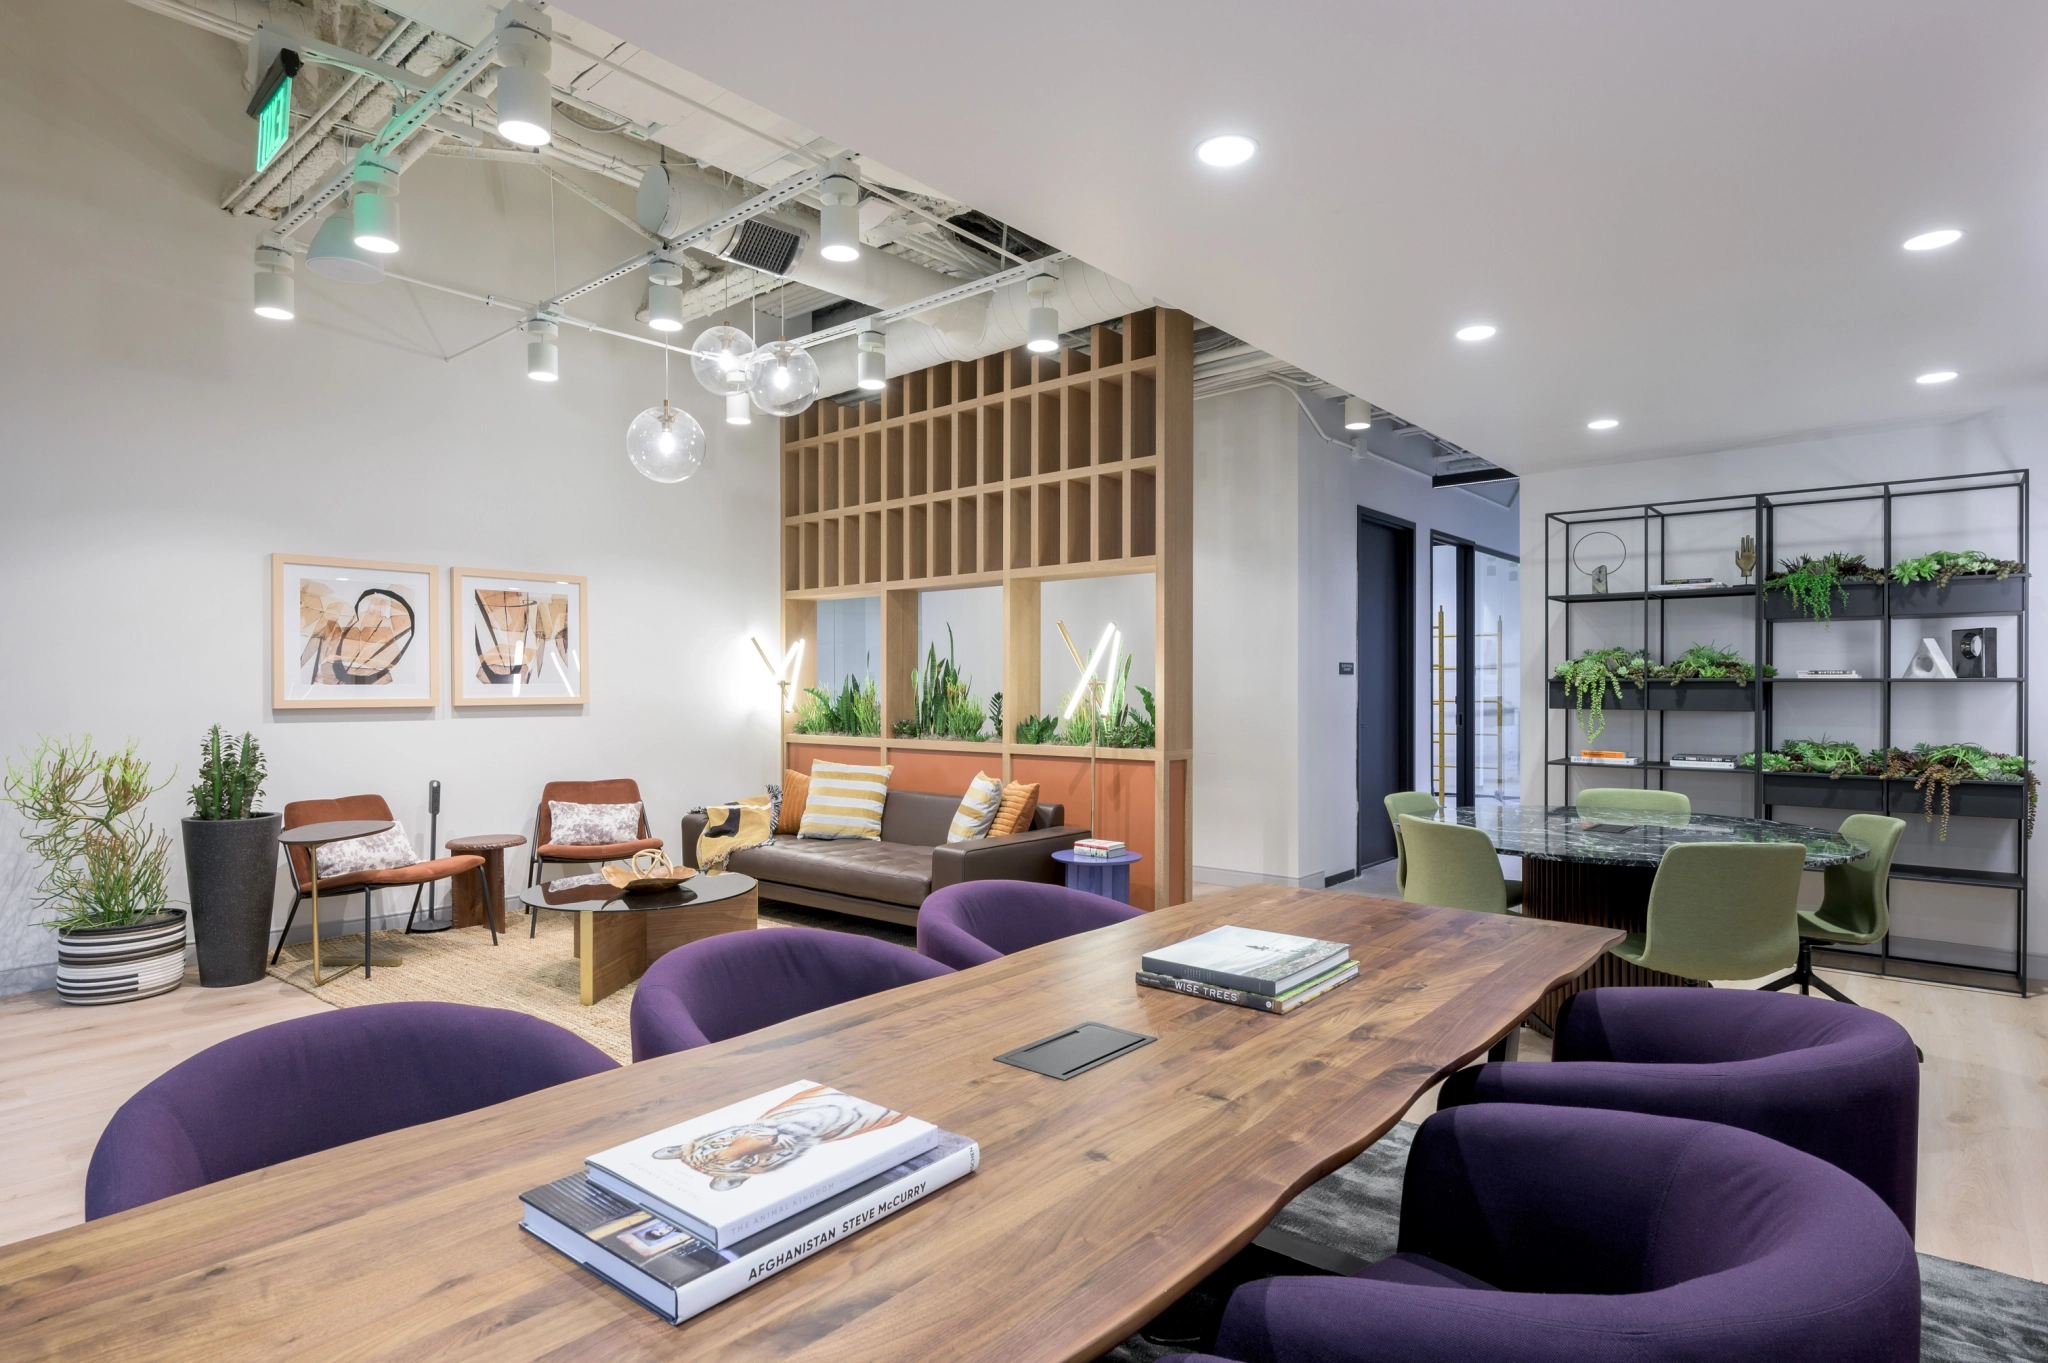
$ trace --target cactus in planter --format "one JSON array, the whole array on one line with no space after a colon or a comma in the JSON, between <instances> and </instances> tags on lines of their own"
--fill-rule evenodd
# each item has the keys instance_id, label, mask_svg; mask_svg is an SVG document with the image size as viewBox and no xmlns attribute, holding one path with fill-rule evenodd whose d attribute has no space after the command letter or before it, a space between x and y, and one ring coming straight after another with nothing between
<instances>
[{"instance_id":1,"label":"cactus in planter","mask_svg":"<svg viewBox=\"0 0 2048 1363\"><path fill-rule=\"evenodd\" d=\"M243 819L257 815L256 804L267 775L265 759L253 735L246 733L239 739L224 736L220 725L214 724L203 743L199 779L189 792L195 818L208 821Z\"/></svg>"}]
</instances>

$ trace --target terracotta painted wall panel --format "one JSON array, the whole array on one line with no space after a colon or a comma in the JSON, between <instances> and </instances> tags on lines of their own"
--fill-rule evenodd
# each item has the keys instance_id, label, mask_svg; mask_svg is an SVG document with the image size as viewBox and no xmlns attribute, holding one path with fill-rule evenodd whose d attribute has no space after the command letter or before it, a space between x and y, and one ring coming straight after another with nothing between
<instances>
[{"instance_id":1,"label":"terracotta painted wall panel","mask_svg":"<svg viewBox=\"0 0 2048 1363\"><path fill-rule=\"evenodd\" d=\"M957 795L963 797L977 772L985 772L1000 779L1002 772L1001 751L994 748L985 756L965 753L923 751L893 746L890 750L890 760L894 768L890 783L892 789Z\"/></svg>"},{"instance_id":2,"label":"terracotta painted wall panel","mask_svg":"<svg viewBox=\"0 0 2048 1363\"><path fill-rule=\"evenodd\" d=\"M1040 801L1058 800L1066 805L1067 823L1089 827L1096 836L1120 839L1145 859L1131 867L1131 902L1135 907L1154 908L1158 858L1155 843L1155 762L1105 759L1098 762L1096 778L1099 789L1099 817L1091 821L1089 761L1084 757L1047 757L1018 755L1012 758L1013 780L1041 784Z\"/></svg>"},{"instance_id":3,"label":"terracotta painted wall panel","mask_svg":"<svg viewBox=\"0 0 2048 1363\"><path fill-rule=\"evenodd\" d=\"M793 742L787 745L787 764L789 768L806 774L810 772L812 762L819 760L854 765L880 765L880 748L843 747L819 744L806 744Z\"/></svg>"}]
</instances>

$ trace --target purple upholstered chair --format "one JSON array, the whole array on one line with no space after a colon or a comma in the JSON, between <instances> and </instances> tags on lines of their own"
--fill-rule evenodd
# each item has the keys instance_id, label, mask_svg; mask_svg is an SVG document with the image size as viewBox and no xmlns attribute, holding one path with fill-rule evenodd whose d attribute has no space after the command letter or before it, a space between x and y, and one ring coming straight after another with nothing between
<instances>
[{"instance_id":1,"label":"purple upholstered chair","mask_svg":"<svg viewBox=\"0 0 2048 1363\"><path fill-rule=\"evenodd\" d=\"M1720 1363L1918 1363L1921 1289L1912 1240L1883 1202L1849 1175L1812 1156L1734 1127L1624 1112L1496 1104L1441 1111L1424 1123L1413 1144L1403 1191L1398 1252L1356 1276L1270 1278L1237 1289L1224 1315L1216 1351L1242 1363L1568 1363Z\"/></svg>"},{"instance_id":2,"label":"purple upholstered chair","mask_svg":"<svg viewBox=\"0 0 2048 1363\"><path fill-rule=\"evenodd\" d=\"M525 1014L453 1003L370 1004L269 1025L216 1044L161 1074L120 1107L101 1135L87 1172L85 1216L91 1220L220 1180L383 1133L456 1115L617 1067L617 1063L564 1028Z\"/></svg>"},{"instance_id":3,"label":"purple upholstered chair","mask_svg":"<svg viewBox=\"0 0 2048 1363\"><path fill-rule=\"evenodd\" d=\"M718 935L678 947L661 956L639 980L631 1011L632 1056L637 1062L758 1030L797 1016L907 984L952 973L951 968L889 943L856 934L801 928L776 928Z\"/></svg>"},{"instance_id":4,"label":"purple upholstered chair","mask_svg":"<svg viewBox=\"0 0 2048 1363\"><path fill-rule=\"evenodd\" d=\"M1604 988L1574 995L1558 1021L1552 1063L1495 1063L1455 1073L1443 1086L1438 1106L1504 1102L1615 1109L1711 1121L1754 1131L1826 1160L1861 1180L1889 1204L1910 1234L1915 1226L1919 1081L1914 1044L1900 1024L1876 1012L1815 998L1746 990L1659 988Z\"/></svg>"},{"instance_id":5,"label":"purple upholstered chair","mask_svg":"<svg viewBox=\"0 0 2048 1363\"><path fill-rule=\"evenodd\" d=\"M1054 885L1010 880L965 881L939 889L925 900L917 917L917 949L921 954L958 970L982 964L1044 943L1142 916L1142 911L1106 897Z\"/></svg>"}]
</instances>

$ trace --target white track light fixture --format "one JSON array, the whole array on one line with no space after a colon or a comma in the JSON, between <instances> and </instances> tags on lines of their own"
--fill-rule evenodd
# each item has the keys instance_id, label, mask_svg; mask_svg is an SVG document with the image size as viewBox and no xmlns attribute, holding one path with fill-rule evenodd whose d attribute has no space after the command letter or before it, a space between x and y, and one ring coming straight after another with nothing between
<instances>
[{"instance_id":1,"label":"white track light fixture","mask_svg":"<svg viewBox=\"0 0 2048 1363\"><path fill-rule=\"evenodd\" d=\"M353 209L344 201L329 214L318 230L307 256L308 269L324 277L350 283L379 283L384 277L382 258L355 245L355 223Z\"/></svg>"},{"instance_id":2,"label":"white track light fixture","mask_svg":"<svg viewBox=\"0 0 2048 1363\"><path fill-rule=\"evenodd\" d=\"M255 252L254 311L260 317L273 320L291 320L295 315L293 270L296 265L291 250L277 233L266 233Z\"/></svg>"},{"instance_id":3,"label":"white track light fixture","mask_svg":"<svg viewBox=\"0 0 2048 1363\"><path fill-rule=\"evenodd\" d=\"M755 350L747 364L748 390L754 403L765 413L779 417L796 415L806 409L817 395L821 376L817 364L803 348L785 340L777 340Z\"/></svg>"},{"instance_id":4,"label":"white track light fixture","mask_svg":"<svg viewBox=\"0 0 2048 1363\"><path fill-rule=\"evenodd\" d=\"M1050 302L1059 285L1059 278L1049 273L1032 275L1027 282L1027 293L1032 303L1027 318L1027 350L1040 354L1051 354L1059 349L1060 323L1059 312Z\"/></svg>"},{"instance_id":5,"label":"white track light fixture","mask_svg":"<svg viewBox=\"0 0 2048 1363\"><path fill-rule=\"evenodd\" d=\"M559 379L558 325L552 318L536 315L526 321L524 329L528 337L527 350L527 374L530 379L541 382L553 383Z\"/></svg>"},{"instance_id":6,"label":"white track light fixture","mask_svg":"<svg viewBox=\"0 0 2048 1363\"><path fill-rule=\"evenodd\" d=\"M354 244L364 250L380 256L399 252L399 173L397 167L364 154L360 156L355 166L352 202L354 214Z\"/></svg>"},{"instance_id":7,"label":"white track light fixture","mask_svg":"<svg viewBox=\"0 0 2048 1363\"><path fill-rule=\"evenodd\" d=\"M698 421L687 411L673 407L665 397L660 405L643 411L630 424L627 439L629 460L635 469L651 480L662 483L676 483L686 480L702 467L707 436Z\"/></svg>"},{"instance_id":8,"label":"white track light fixture","mask_svg":"<svg viewBox=\"0 0 2048 1363\"><path fill-rule=\"evenodd\" d=\"M828 261L847 263L857 260L861 253L859 235L859 185L853 174L849 157L839 157L833 164L831 174L818 186L821 203L821 256Z\"/></svg>"},{"instance_id":9,"label":"white track light fixture","mask_svg":"<svg viewBox=\"0 0 2048 1363\"><path fill-rule=\"evenodd\" d=\"M500 61L495 98L499 136L524 148L548 145L551 140L552 87L548 76L552 61L552 27L550 19L533 4L514 0L499 13L497 55Z\"/></svg>"},{"instance_id":10,"label":"white track light fixture","mask_svg":"<svg viewBox=\"0 0 2048 1363\"><path fill-rule=\"evenodd\" d=\"M1344 401L1344 429L1351 431L1363 431L1369 429L1371 424L1371 404L1365 400L1357 397L1346 397Z\"/></svg>"},{"instance_id":11,"label":"white track light fixture","mask_svg":"<svg viewBox=\"0 0 2048 1363\"><path fill-rule=\"evenodd\" d=\"M726 399L725 416L726 424L734 426L746 426L752 424L752 405L749 395L743 392L728 395Z\"/></svg>"},{"instance_id":12,"label":"white track light fixture","mask_svg":"<svg viewBox=\"0 0 2048 1363\"><path fill-rule=\"evenodd\" d=\"M860 389L871 392L878 392L886 389L886 334L879 328L870 327L857 333L857 384Z\"/></svg>"},{"instance_id":13,"label":"white track light fixture","mask_svg":"<svg viewBox=\"0 0 2048 1363\"><path fill-rule=\"evenodd\" d=\"M682 282L687 276L682 266L673 260L659 257L648 265L649 280L646 303L646 322L654 330L671 333L679 331L684 327Z\"/></svg>"},{"instance_id":14,"label":"white track light fixture","mask_svg":"<svg viewBox=\"0 0 2048 1363\"><path fill-rule=\"evenodd\" d=\"M756 349L754 339L741 329L725 325L710 327L700 334L692 344L692 371L697 380L708 392L722 396L747 393L749 387L748 362Z\"/></svg>"}]
</instances>

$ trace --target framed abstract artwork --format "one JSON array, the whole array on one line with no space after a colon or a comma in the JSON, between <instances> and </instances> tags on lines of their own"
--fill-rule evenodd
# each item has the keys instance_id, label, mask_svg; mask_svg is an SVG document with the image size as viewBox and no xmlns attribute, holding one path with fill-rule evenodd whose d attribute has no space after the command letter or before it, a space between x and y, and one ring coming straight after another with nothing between
<instances>
[{"instance_id":1,"label":"framed abstract artwork","mask_svg":"<svg viewBox=\"0 0 2048 1363\"><path fill-rule=\"evenodd\" d=\"M587 584L584 578L564 575L456 568L453 572L453 703L457 705L581 705L587 698Z\"/></svg>"},{"instance_id":2,"label":"framed abstract artwork","mask_svg":"<svg viewBox=\"0 0 2048 1363\"><path fill-rule=\"evenodd\" d=\"M272 554L272 707L278 709L433 707L441 698L434 656L438 625L438 572L433 566L300 555Z\"/></svg>"}]
</instances>

